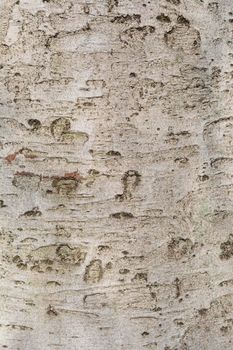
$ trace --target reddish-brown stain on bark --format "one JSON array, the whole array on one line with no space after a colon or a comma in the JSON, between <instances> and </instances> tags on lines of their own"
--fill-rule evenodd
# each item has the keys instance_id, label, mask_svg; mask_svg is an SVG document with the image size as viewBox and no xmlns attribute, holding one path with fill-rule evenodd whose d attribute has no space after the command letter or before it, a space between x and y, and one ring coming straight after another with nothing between
<instances>
[{"instance_id":1,"label":"reddish-brown stain on bark","mask_svg":"<svg viewBox=\"0 0 233 350\"><path fill-rule=\"evenodd\" d=\"M5 157L5 160L9 163L10 163L15 160L18 153L19 152L14 152L16 153L10 154L9 155Z\"/></svg>"}]
</instances>

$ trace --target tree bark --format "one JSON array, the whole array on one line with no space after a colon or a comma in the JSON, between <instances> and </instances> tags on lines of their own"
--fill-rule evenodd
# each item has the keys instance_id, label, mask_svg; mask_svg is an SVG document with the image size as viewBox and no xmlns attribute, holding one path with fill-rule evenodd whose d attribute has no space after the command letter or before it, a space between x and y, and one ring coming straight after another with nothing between
<instances>
[{"instance_id":1,"label":"tree bark","mask_svg":"<svg viewBox=\"0 0 233 350\"><path fill-rule=\"evenodd\" d=\"M15 350L144 350L206 350L233 349L233 234L232 179L233 159L232 50L233 16L232 1L182 0L94 0L1 0L0 47L0 127L1 165L0 218L1 222L0 295L0 349Z\"/></svg>"}]
</instances>

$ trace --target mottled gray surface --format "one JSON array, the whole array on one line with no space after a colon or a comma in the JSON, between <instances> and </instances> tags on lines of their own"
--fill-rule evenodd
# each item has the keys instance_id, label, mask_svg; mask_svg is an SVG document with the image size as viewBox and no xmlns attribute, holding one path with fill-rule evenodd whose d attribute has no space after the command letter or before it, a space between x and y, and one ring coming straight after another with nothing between
<instances>
[{"instance_id":1,"label":"mottled gray surface","mask_svg":"<svg viewBox=\"0 0 233 350\"><path fill-rule=\"evenodd\" d=\"M1 163L0 214L1 227L0 288L0 349L21 350L233 350L233 183L233 104L232 100L233 54L233 3L229 0L82 0L0 0L0 141Z\"/></svg>"}]
</instances>

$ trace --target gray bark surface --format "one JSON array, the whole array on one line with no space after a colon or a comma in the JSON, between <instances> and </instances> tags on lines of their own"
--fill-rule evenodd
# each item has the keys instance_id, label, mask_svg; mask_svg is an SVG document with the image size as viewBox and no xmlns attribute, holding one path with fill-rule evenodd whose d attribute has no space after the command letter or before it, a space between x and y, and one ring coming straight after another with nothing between
<instances>
[{"instance_id":1,"label":"gray bark surface","mask_svg":"<svg viewBox=\"0 0 233 350\"><path fill-rule=\"evenodd\" d=\"M233 158L232 76L233 56L233 5L231 0L212 1L199 0L0 0L0 136L1 165L0 214L0 349L19 350L233 350L233 206L233 184L232 180Z\"/></svg>"}]
</instances>

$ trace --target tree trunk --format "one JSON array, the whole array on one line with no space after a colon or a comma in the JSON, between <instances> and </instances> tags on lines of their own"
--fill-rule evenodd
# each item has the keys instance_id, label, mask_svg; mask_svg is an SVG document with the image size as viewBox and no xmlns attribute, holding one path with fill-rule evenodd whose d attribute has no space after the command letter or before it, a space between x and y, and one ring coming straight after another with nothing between
<instances>
[{"instance_id":1,"label":"tree trunk","mask_svg":"<svg viewBox=\"0 0 233 350\"><path fill-rule=\"evenodd\" d=\"M233 167L232 42L233 9L231 0L150 0L1 0L0 47L1 197L0 322L0 349L17 350L218 350L233 348L233 208L232 171Z\"/></svg>"}]
</instances>

